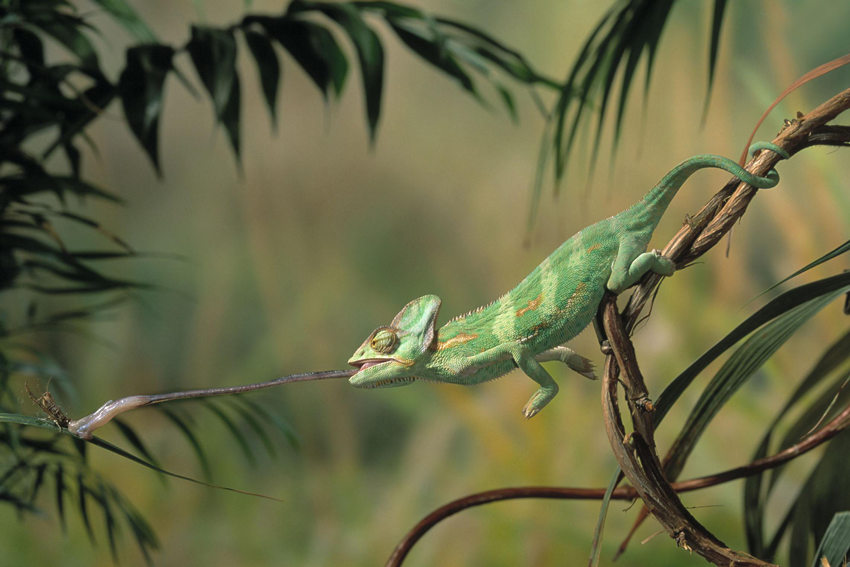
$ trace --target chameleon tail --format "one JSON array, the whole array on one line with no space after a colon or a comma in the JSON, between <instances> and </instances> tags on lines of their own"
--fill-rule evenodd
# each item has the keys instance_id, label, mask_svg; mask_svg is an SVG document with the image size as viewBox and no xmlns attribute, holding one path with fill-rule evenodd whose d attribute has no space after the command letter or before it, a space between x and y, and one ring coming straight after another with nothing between
<instances>
[{"instance_id":1,"label":"chameleon tail","mask_svg":"<svg viewBox=\"0 0 850 567\"><path fill-rule=\"evenodd\" d=\"M759 176L751 173L729 158L710 154L700 154L687 159L675 167L662 178L655 187L646 194L643 199L631 207L625 217L632 219L635 224L632 230L643 228L653 230L672 199L688 178L698 170L706 168L723 169L749 185L761 189L774 187L779 182L779 173L773 168L764 176ZM767 150L775 152L783 159L787 159L791 156L783 149L769 142L757 142L750 146L749 151Z\"/></svg>"}]
</instances>

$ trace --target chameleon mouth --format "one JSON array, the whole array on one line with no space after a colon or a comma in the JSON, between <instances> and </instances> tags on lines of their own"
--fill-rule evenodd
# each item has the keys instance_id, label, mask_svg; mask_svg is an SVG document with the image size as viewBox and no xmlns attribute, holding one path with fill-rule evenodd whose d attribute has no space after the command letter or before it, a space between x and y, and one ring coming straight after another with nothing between
<instances>
[{"instance_id":1,"label":"chameleon mouth","mask_svg":"<svg viewBox=\"0 0 850 567\"><path fill-rule=\"evenodd\" d=\"M413 376L398 376L375 380L362 377L362 372L369 368L383 364L392 363L405 364L393 358L368 359L349 362L352 366L358 367L358 371L349 379L349 382L356 387L369 389L404 385L412 382L417 379Z\"/></svg>"},{"instance_id":2,"label":"chameleon mouth","mask_svg":"<svg viewBox=\"0 0 850 567\"><path fill-rule=\"evenodd\" d=\"M394 360L390 358L386 358L384 359L373 359L361 360L348 363L353 366L358 367L358 372L362 371L373 366L389 362L393 362Z\"/></svg>"}]
</instances>

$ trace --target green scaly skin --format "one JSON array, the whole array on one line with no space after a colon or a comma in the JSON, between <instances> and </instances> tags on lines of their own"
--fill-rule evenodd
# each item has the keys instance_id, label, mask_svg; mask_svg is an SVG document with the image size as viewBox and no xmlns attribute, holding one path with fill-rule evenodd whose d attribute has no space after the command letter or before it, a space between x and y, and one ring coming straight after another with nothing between
<instances>
[{"instance_id":1,"label":"green scaly skin","mask_svg":"<svg viewBox=\"0 0 850 567\"><path fill-rule=\"evenodd\" d=\"M586 377L595 378L591 362L563 345L592 322L605 290L620 293L637 282L649 271L668 277L677 269L674 262L657 251L645 252L653 232L674 195L693 172L705 168L721 168L755 188L770 188L778 183L778 173L772 169L765 178L751 174L730 159L713 155L697 155L679 164L638 202L625 211L589 226L568 239L514 288L491 303L454 318L438 329L435 324L441 301L436 295L427 295L409 302L389 325L377 328L355 352L348 362L360 369L348 380L355 387L370 388L398 386L421 380L467 385L478 384L501 376L518 367L540 386L522 410L528 419L536 414L558 393L558 385L539 362L559 360ZM760 141L749 150L768 149L787 159L789 154L772 144Z\"/></svg>"}]
</instances>

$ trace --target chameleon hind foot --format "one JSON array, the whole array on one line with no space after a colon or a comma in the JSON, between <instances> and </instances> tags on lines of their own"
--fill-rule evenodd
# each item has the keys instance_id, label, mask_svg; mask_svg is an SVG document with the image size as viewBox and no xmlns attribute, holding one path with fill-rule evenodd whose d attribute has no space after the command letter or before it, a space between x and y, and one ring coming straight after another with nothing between
<instances>
[{"instance_id":1,"label":"chameleon hind foot","mask_svg":"<svg viewBox=\"0 0 850 567\"><path fill-rule=\"evenodd\" d=\"M577 353L568 347L561 345L547 350L540 353L535 357L537 361L541 362L550 361L559 361L565 363L569 368L587 378L593 380L597 379L594 369L594 365L591 360Z\"/></svg>"}]
</instances>

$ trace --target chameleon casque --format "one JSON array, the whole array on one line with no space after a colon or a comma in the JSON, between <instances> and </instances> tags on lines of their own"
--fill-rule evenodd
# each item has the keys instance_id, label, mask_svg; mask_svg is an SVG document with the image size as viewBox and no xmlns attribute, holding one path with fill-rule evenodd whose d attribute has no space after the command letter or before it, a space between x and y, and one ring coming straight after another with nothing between
<instances>
[{"instance_id":1,"label":"chameleon casque","mask_svg":"<svg viewBox=\"0 0 850 567\"><path fill-rule=\"evenodd\" d=\"M558 360L584 376L595 378L591 362L564 345L592 321L606 289L617 294L636 283L649 271L670 277L676 269L674 262L656 250L645 252L652 234L673 197L690 175L703 168L721 168L755 188L771 188L779 182L778 173L773 169L764 177L753 175L728 158L714 155L697 155L686 160L671 170L638 202L624 211L585 228L564 242L515 287L494 301L450 320L440 328L435 325L442 299L433 294L410 301L388 325L376 328L347 362L359 369L348 381L355 387L376 388L406 385L418 380L473 385L497 378L518 367L540 386L522 410L527 419L535 415L558 393L558 385L540 362ZM752 145L750 151L767 149L788 160L788 153L773 144L762 142Z\"/></svg>"}]
</instances>

